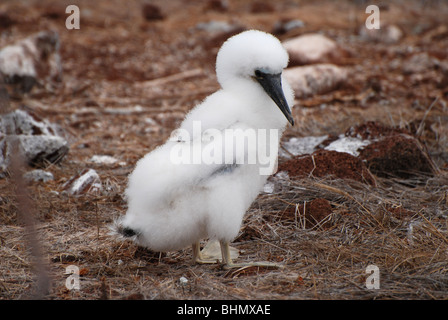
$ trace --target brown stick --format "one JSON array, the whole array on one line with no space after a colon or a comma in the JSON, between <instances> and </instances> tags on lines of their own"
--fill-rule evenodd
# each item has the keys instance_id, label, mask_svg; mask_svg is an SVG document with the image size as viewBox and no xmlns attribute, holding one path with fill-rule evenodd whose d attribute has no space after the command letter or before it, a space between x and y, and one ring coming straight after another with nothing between
<instances>
[{"instance_id":1,"label":"brown stick","mask_svg":"<svg viewBox=\"0 0 448 320\"><path fill-rule=\"evenodd\" d=\"M17 205L17 215L18 221L24 225L25 246L29 248L33 262L31 264L34 270L37 280L35 292L31 296L32 299L41 299L49 294L50 286L50 278L48 272L48 267L43 257L43 253L38 236L35 219L35 206L32 202L25 180L22 175L23 174L22 169L24 166L23 156L21 155L17 141L9 141L12 145L12 149L10 170L12 183L15 190Z\"/></svg>"}]
</instances>

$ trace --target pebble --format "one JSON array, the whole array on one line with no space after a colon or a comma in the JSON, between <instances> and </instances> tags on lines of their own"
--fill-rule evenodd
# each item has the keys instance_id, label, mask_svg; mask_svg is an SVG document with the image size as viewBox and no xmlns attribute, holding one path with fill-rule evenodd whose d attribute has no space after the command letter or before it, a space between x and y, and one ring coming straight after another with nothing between
<instances>
[{"instance_id":1,"label":"pebble","mask_svg":"<svg viewBox=\"0 0 448 320\"><path fill-rule=\"evenodd\" d=\"M57 134L58 128L45 120L18 109L2 116L0 119L0 151L0 170L5 171L8 167L12 149L11 143L18 143L19 148L27 163L33 166L43 166L60 161L67 153L69 149L68 142L62 137Z\"/></svg>"},{"instance_id":2,"label":"pebble","mask_svg":"<svg viewBox=\"0 0 448 320\"><path fill-rule=\"evenodd\" d=\"M290 65L302 65L318 63L337 63L346 53L335 41L323 35L316 33L309 33L311 34L306 34L290 39L284 41L283 44L289 55L290 59Z\"/></svg>"},{"instance_id":3,"label":"pebble","mask_svg":"<svg viewBox=\"0 0 448 320\"><path fill-rule=\"evenodd\" d=\"M44 182L44 183L55 179L52 173L40 169L36 169L28 172L23 175L24 179L28 181L40 182Z\"/></svg>"},{"instance_id":4,"label":"pebble","mask_svg":"<svg viewBox=\"0 0 448 320\"><path fill-rule=\"evenodd\" d=\"M89 162L100 164L114 164L118 162L118 159L115 158L111 156L105 155L95 155L90 158Z\"/></svg>"},{"instance_id":5,"label":"pebble","mask_svg":"<svg viewBox=\"0 0 448 320\"><path fill-rule=\"evenodd\" d=\"M17 92L27 93L32 90L35 84L39 82L51 84L60 81L62 76L62 68L59 50L60 43L58 33L54 31L41 31L15 43L5 47L0 50L0 73L4 78L6 83L15 85Z\"/></svg>"},{"instance_id":6,"label":"pebble","mask_svg":"<svg viewBox=\"0 0 448 320\"><path fill-rule=\"evenodd\" d=\"M64 191L71 195L93 194L97 194L101 193L103 189L101 181L99 176L97 172L93 169L84 169L82 172L74 176L67 181L63 186Z\"/></svg>"},{"instance_id":7,"label":"pebble","mask_svg":"<svg viewBox=\"0 0 448 320\"><path fill-rule=\"evenodd\" d=\"M294 91L296 98L304 98L319 94L323 94L331 91L347 81L348 77L348 73L347 69L331 64L316 64L312 65L289 68L284 71L284 75Z\"/></svg>"}]
</instances>

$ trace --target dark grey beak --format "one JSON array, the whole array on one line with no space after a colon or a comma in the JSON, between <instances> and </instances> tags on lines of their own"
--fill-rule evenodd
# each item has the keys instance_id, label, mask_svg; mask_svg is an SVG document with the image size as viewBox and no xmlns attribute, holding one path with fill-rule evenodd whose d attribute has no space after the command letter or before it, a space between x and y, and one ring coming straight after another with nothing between
<instances>
[{"instance_id":1,"label":"dark grey beak","mask_svg":"<svg viewBox=\"0 0 448 320\"><path fill-rule=\"evenodd\" d=\"M271 98L276 104L292 126L294 126L294 121L289 107L283 92L281 80L281 74L273 74L264 72L260 70L256 70L255 73L254 79L258 81L265 91Z\"/></svg>"}]
</instances>

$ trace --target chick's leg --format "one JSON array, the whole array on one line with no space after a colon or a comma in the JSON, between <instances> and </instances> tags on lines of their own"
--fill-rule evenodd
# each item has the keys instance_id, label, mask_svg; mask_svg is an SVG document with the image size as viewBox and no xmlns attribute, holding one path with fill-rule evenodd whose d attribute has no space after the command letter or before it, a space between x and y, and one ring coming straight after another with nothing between
<instances>
[{"instance_id":1,"label":"chick's leg","mask_svg":"<svg viewBox=\"0 0 448 320\"><path fill-rule=\"evenodd\" d=\"M220 249L220 245L219 241L215 240L210 240L201 251L199 242L197 242L192 245L193 253L193 263L208 264L219 263L222 257L222 254ZM232 247L229 247L229 254L232 259L238 258L239 254L238 250Z\"/></svg>"},{"instance_id":2,"label":"chick's leg","mask_svg":"<svg viewBox=\"0 0 448 320\"><path fill-rule=\"evenodd\" d=\"M220 241L221 248L222 260L224 265L224 269L240 268L256 266L259 267L263 267L278 268L283 266L273 263L264 261L262 262L256 262L238 263L234 263L232 260L230 252L230 247L228 242L224 241Z\"/></svg>"}]
</instances>

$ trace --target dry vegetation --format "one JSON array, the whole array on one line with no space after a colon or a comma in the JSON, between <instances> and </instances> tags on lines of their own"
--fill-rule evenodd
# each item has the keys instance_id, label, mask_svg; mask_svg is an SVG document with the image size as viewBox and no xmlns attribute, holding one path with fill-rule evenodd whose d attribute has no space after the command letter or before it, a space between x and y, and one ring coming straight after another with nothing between
<instances>
[{"instance_id":1,"label":"dry vegetation","mask_svg":"<svg viewBox=\"0 0 448 320\"><path fill-rule=\"evenodd\" d=\"M448 63L448 3L441 1L391 1L381 7L381 20L399 26L405 34L400 42L391 44L363 41L357 36L365 18L365 4L360 1L279 1L265 12L254 13L253 1L232 0L227 11L213 10L212 1L156 1L166 18L149 22L143 19L141 1L45 1L3 1L0 10L6 11L14 24L1 30L0 47L40 30L55 29L60 34L64 81L54 89L35 88L28 96L11 98L11 108L24 107L61 126L70 142L70 151L61 163L46 168L55 175L54 181L31 184L25 194L18 169L0 182L0 299L25 299L31 297L50 299L446 299L448 295L448 153L448 74L438 69L423 68L415 73L403 74L401 67L414 52L427 52L444 63ZM214 58L220 43L228 36L210 34L194 27L200 22L219 20L234 22L245 27L272 31L276 22L286 18L300 18L306 25L294 33L278 35L282 40L300 33L320 31L336 40L353 54L343 62L352 72L349 83L331 93L297 102L293 112L297 125L287 130L285 137L330 134L336 135L367 120L378 120L388 125L411 129L418 125L420 138L426 145L440 171L435 177L418 176L410 180L378 178L376 187L355 181L326 178L277 179L278 192L259 196L249 211L234 246L241 250L241 260L269 260L283 263L283 269L247 269L226 271L215 265L191 265L191 249L163 254L154 253L127 242L122 242L109 235L109 224L127 210L122 196L127 176L138 159L166 139L188 110L218 87L214 73ZM63 183L85 168L95 168L107 190L101 195L69 196L62 191ZM315 199L326 199L331 205L331 215L309 227L296 207L306 205ZM65 30L65 6L76 3L82 9L81 30ZM65 268L70 265L80 267L81 290L67 290ZM366 289L366 267L372 263L380 269L380 290ZM125 164L102 165L89 162L92 155L113 155ZM185 285L179 281L180 277L188 278Z\"/></svg>"}]
</instances>

